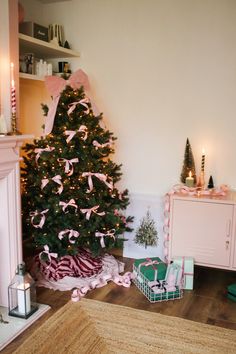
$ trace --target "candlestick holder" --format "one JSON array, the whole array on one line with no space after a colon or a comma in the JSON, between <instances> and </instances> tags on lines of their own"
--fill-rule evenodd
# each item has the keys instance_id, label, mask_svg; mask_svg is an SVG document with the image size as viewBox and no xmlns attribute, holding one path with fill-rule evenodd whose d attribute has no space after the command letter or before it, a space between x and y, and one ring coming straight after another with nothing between
<instances>
[{"instance_id":1,"label":"candlestick holder","mask_svg":"<svg viewBox=\"0 0 236 354\"><path fill-rule=\"evenodd\" d=\"M12 131L7 133L7 135L22 135L22 133L21 132L17 130L17 122L16 113L12 113L11 120L11 125Z\"/></svg>"},{"instance_id":2,"label":"candlestick holder","mask_svg":"<svg viewBox=\"0 0 236 354\"><path fill-rule=\"evenodd\" d=\"M204 171L201 171L200 175L197 180L197 185L195 186L199 189L204 189L205 185L205 176Z\"/></svg>"}]
</instances>

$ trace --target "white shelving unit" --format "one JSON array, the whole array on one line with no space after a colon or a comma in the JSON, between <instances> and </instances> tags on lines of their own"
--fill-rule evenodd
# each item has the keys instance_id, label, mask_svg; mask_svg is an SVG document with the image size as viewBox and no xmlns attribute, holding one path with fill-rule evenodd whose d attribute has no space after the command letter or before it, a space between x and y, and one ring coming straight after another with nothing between
<instances>
[{"instance_id":1,"label":"white shelving unit","mask_svg":"<svg viewBox=\"0 0 236 354\"><path fill-rule=\"evenodd\" d=\"M78 57L80 56L79 52L69 49L47 42L37 39L21 33L19 33L19 49L20 55L26 53L34 53L35 57L45 59L67 58ZM39 80L43 81L44 79L43 77L39 77L35 75L20 73L19 77L24 79Z\"/></svg>"}]
</instances>

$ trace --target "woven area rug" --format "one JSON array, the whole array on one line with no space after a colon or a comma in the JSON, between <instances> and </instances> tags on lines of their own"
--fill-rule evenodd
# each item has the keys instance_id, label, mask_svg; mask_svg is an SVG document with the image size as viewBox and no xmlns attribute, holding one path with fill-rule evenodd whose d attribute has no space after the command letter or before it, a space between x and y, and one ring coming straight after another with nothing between
<instances>
[{"instance_id":1,"label":"woven area rug","mask_svg":"<svg viewBox=\"0 0 236 354\"><path fill-rule=\"evenodd\" d=\"M99 354L118 353L120 354L137 353L143 354L148 353L199 353L203 354L214 353L223 354L232 353L236 354L236 331L198 323L191 321L136 309L106 303L93 300L83 299L79 303L68 303L49 319L37 330L14 352L19 354L42 353L58 354L62 353L91 354L95 353Z\"/></svg>"}]
</instances>

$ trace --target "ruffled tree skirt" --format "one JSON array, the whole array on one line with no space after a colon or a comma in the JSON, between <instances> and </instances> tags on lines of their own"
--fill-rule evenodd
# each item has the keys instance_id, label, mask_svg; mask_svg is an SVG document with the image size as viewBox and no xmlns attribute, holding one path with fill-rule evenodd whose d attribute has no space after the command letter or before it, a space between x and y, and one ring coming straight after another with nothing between
<instances>
[{"instance_id":1,"label":"ruffled tree skirt","mask_svg":"<svg viewBox=\"0 0 236 354\"><path fill-rule=\"evenodd\" d=\"M82 251L76 256L63 256L59 262L54 262L55 258L51 260L50 264L43 263L37 255L35 258L35 265L32 274L36 280L36 285L40 287L44 287L56 290L65 291L72 290L72 301L77 301L89 291L106 285L108 281L112 281L118 285L128 287L131 285L131 280L133 277L133 273L127 272L122 275L119 274L124 272L124 263L119 261L112 255L106 254L103 257L93 258L90 253L86 251Z\"/></svg>"}]
</instances>

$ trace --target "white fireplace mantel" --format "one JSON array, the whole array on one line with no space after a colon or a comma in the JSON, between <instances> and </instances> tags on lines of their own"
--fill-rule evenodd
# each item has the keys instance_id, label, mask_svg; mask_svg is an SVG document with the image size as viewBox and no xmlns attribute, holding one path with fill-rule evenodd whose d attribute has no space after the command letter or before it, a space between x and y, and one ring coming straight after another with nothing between
<instances>
[{"instance_id":1,"label":"white fireplace mantel","mask_svg":"<svg viewBox=\"0 0 236 354\"><path fill-rule=\"evenodd\" d=\"M32 139L33 135L16 135L12 136L0 136L0 306L8 307L8 286L15 273L18 264L22 262L22 240L21 217L21 205L20 182L20 169L19 165L20 159L20 147L25 140Z\"/></svg>"}]
</instances>

